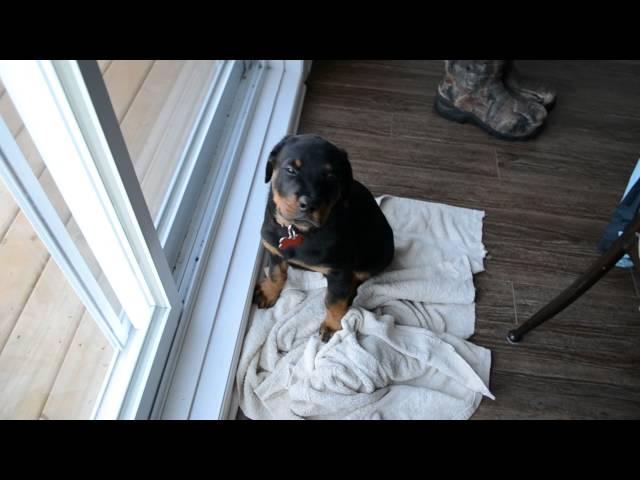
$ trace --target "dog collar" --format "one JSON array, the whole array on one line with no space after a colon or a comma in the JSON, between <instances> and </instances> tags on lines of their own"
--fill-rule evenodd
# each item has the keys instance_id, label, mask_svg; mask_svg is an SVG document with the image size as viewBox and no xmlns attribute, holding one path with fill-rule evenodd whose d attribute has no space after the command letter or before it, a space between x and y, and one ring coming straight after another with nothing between
<instances>
[{"instance_id":1,"label":"dog collar","mask_svg":"<svg viewBox=\"0 0 640 480\"><path fill-rule=\"evenodd\" d=\"M296 231L294 226L291 223L287 228L287 236L281 237L279 240L279 245L278 245L280 249L285 249L299 246L303 243L304 237Z\"/></svg>"}]
</instances>

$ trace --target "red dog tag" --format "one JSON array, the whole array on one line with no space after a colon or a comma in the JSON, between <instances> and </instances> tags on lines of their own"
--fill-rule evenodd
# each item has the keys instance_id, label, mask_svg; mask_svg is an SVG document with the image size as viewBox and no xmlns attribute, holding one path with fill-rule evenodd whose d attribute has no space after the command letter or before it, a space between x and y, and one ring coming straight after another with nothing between
<instances>
[{"instance_id":1,"label":"red dog tag","mask_svg":"<svg viewBox=\"0 0 640 480\"><path fill-rule=\"evenodd\" d=\"M285 249L289 248L296 247L302 244L304 240L304 237L300 235L297 236L293 238L282 237L280 240L279 245L280 250L281 249Z\"/></svg>"},{"instance_id":2,"label":"red dog tag","mask_svg":"<svg viewBox=\"0 0 640 480\"><path fill-rule=\"evenodd\" d=\"M297 233L292 225L288 225L288 237L281 237L279 241L279 249L285 249L289 248L296 247L302 244L304 240L304 236L297 234Z\"/></svg>"}]
</instances>

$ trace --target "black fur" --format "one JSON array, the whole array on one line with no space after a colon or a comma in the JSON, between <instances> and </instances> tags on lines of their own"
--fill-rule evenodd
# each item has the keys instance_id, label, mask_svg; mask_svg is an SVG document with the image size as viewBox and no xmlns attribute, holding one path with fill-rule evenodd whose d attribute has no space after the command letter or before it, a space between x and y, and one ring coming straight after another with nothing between
<instances>
[{"instance_id":1,"label":"black fur","mask_svg":"<svg viewBox=\"0 0 640 480\"><path fill-rule=\"evenodd\" d=\"M376 275L391 263L394 252L393 232L385 217L368 189L359 182L353 179L351 166L346 152L321 137L313 135L286 136L272 151L266 168L265 179L272 182L271 193L266 210L261 233L264 241L277 249L280 238L287 235L287 228L275 220L279 212L281 222L292 223L304 237L304 242L299 246L278 250L278 254L270 253L269 261L272 267L286 261L293 263L301 262L305 265L327 269L328 291L326 302L328 306L344 300L350 305L359 282L353 278L355 272ZM274 192L291 200L292 204L300 206L296 200L303 196L309 205L307 211L283 212L277 210L274 200ZM328 215L320 222L313 218L314 211L328 209Z\"/></svg>"}]
</instances>

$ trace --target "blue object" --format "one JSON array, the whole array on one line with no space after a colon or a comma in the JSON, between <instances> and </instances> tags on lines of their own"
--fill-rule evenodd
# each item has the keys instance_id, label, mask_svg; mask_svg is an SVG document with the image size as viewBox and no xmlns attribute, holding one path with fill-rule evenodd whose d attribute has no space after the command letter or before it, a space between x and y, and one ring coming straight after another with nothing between
<instances>
[{"instance_id":1,"label":"blue object","mask_svg":"<svg viewBox=\"0 0 640 480\"><path fill-rule=\"evenodd\" d=\"M629 181L621 202L614 212L608 225L599 243L598 248L602 254L608 250L615 241L623 232L625 228L634 218L640 208L640 161L639 159ZM629 255L626 255L615 265L620 268L633 268L633 262Z\"/></svg>"}]
</instances>

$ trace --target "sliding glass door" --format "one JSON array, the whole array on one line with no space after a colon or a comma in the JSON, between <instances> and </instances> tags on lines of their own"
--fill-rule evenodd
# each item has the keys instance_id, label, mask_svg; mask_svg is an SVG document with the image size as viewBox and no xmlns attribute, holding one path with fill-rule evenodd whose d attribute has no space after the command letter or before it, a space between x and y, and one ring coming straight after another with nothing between
<instances>
[{"instance_id":1,"label":"sliding glass door","mask_svg":"<svg viewBox=\"0 0 640 480\"><path fill-rule=\"evenodd\" d=\"M0 61L0 175L4 182L0 191L0 262L4 262L0 282L0 418L150 418L161 379L189 289L197 272L201 224L215 225L236 162L229 153L242 141L242 129L237 128L238 120L249 117L262 76L260 62L234 60L188 61L103 61Z\"/></svg>"}]
</instances>

